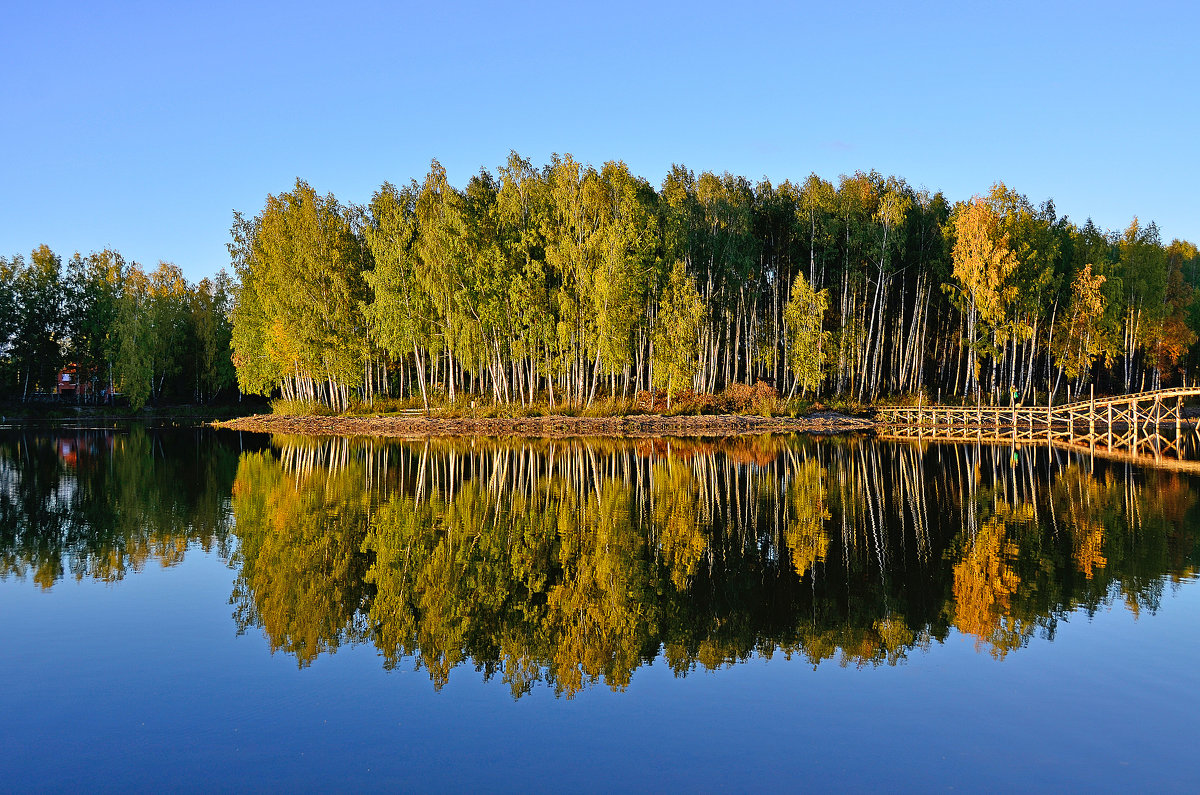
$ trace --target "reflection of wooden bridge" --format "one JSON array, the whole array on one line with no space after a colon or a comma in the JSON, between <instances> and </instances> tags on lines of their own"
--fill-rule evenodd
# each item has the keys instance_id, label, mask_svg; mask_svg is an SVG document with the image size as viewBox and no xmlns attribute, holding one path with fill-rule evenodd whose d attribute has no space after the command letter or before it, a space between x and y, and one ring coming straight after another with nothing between
<instances>
[{"instance_id":1,"label":"reflection of wooden bridge","mask_svg":"<svg viewBox=\"0 0 1200 795\"><path fill-rule=\"evenodd\" d=\"M1013 437L979 433L969 434L959 432L919 435L915 432L896 433L892 430L881 429L875 437L885 441L907 441L922 444L962 444L1018 447L1047 445L1051 447L1111 461L1193 474L1200 474L1200 460L1191 459L1195 446L1189 443L1190 437L1167 437L1156 434L1140 437L1137 449L1119 446L1110 447L1103 443L1095 444L1042 437L1014 442Z\"/></svg>"},{"instance_id":2,"label":"reflection of wooden bridge","mask_svg":"<svg viewBox=\"0 0 1200 795\"><path fill-rule=\"evenodd\" d=\"M1184 463L1186 437L1183 427L1194 424L1183 416L1183 399L1200 395L1200 387L1181 387L1097 399L1093 397L1057 406L956 406L924 405L883 407L878 410L878 437L888 439L920 439L952 442L1009 444L1024 441L1050 442L1055 445L1142 462L1162 462L1166 456L1173 456L1177 463Z\"/></svg>"}]
</instances>

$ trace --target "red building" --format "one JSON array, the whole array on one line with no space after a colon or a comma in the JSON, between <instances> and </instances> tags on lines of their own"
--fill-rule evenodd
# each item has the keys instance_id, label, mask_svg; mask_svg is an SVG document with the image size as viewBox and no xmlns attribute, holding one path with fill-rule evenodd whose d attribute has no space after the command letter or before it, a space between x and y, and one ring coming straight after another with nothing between
<instances>
[{"instance_id":1,"label":"red building","mask_svg":"<svg viewBox=\"0 0 1200 795\"><path fill-rule=\"evenodd\" d=\"M79 382L78 369L75 364L67 364L58 374L55 392L62 397L81 397L91 394L92 384L88 381Z\"/></svg>"}]
</instances>

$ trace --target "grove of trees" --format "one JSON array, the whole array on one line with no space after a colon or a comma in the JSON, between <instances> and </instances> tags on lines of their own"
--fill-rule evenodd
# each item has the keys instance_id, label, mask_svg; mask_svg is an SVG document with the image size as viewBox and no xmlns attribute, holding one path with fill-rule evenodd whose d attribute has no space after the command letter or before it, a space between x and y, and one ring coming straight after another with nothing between
<instances>
[{"instance_id":1,"label":"grove of trees","mask_svg":"<svg viewBox=\"0 0 1200 795\"><path fill-rule=\"evenodd\" d=\"M232 285L226 272L189 284L179 267L163 262L150 271L110 250L74 256L64 265L60 257L44 245L34 250L27 262L23 256L0 257L0 399L25 400L54 391L59 371L73 364L78 383L86 385L76 399L97 402L110 399L114 393L125 396L134 408L162 400L208 402L222 392L233 395L234 372L230 355Z\"/></svg>"},{"instance_id":2,"label":"grove of trees","mask_svg":"<svg viewBox=\"0 0 1200 795\"><path fill-rule=\"evenodd\" d=\"M343 203L299 180L252 217L236 214L229 248L238 279L232 313L233 357L242 390L344 407L382 395L448 399L484 395L499 403L578 407L656 387L714 393L739 383L769 382L781 394L866 401L918 391L974 401L1013 389L1060 399L1089 385L1112 392L1149 388L1191 377L1197 337L1197 248L1189 242L1163 242L1155 225L1133 220L1122 233L1059 217L1051 200L1038 205L999 182L983 195L956 202L875 172L777 185L674 166L658 188L615 161L596 168L559 155L541 168L514 153L494 174L485 168L457 189L436 160L422 182L381 186L365 206Z\"/></svg>"},{"instance_id":3,"label":"grove of trees","mask_svg":"<svg viewBox=\"0 0 1200 795\"><path fill-rule=\"evenodd\" d=\"M344 408L385 395L439 402L482 397L501 404L576 408L653 389L709 393L763 381L785 396L865 402L907 394L985 402L1010 393L1060 400L1093 384L1101 393L1137 390L1189 380L1195 370L1200 313L1197 247L1186 241L1163 242L1155 225L1133 220L1122 233L1077 224L999 183L984 194L956 202L875 172L777 185L674 166L657 188L616 161L597 168L560 155L540 167L514 153L495 174L485 169L456 189L436 160L422 182L381 186L364 206L344 203L298 180L291 191L270 196L257 216L235 215L229 247L236 280L223 274L192 284L169 262L148 270L109 249L64 261L46 246L0 261L0 399L21 400L52 390L60 368L73 364L92 397L120 392L135 406L164 399L206 401L237 384L242 391Z\"/></svg>"}]
</instances>

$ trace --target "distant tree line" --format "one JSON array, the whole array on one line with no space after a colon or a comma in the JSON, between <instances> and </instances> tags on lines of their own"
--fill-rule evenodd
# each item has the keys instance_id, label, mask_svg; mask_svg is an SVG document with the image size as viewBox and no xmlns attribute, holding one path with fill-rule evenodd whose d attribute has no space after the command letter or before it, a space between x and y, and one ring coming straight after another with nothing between
<instances>
[{"instance_id":1,"label":"distant tree line","mask_svg":"<svg viewBox=\"0 0 1200 795\"><path fill-rule=\"evenodd\" d=\"M1089 382L1109 392L1148 388L1187 377L1197 337L1197 248L1181 240L1164 245L1154 224L1131 223L1123 233L1101 231L1090 220L1081 227L999 183L984 195L956 203L875 172L777 185L674 166L657 190L618 161L594 168L562 155L541 168L515 154L495 174L483 169L459 190L436 160L421 183L383 184L365 207L342 203L299 180L250 218L235 214L230 250L239 281L233 311L233 359L242 390L344 406L380 395L488 395L498 402L586 405L600 397L624 397L654 386L714 393L738 382L769 381L784 395L845 396L864 401L921 390L973 400L1012 390L1078 394Z\"/></svg>"},{"instance_id":2,"label":"distant tree line","mask_svg":"<svg viewBox=\"0 0 1200 795\"><path fill-rule=\"evenodd\" d=\"M134 408L162 400L208 402L223 391L232 395L235 382L230 354L232 285L224 270L213 278L190 284L177 266L162 262L152 272L110 250L74 256L64 265L60 257L44 244L32 252L28 261L21 255L0 258L0 399L23 401L58 390L60 372L70 368L74 399L83 402L107 402L120 393Z\"/></svg>"}]
</instances>

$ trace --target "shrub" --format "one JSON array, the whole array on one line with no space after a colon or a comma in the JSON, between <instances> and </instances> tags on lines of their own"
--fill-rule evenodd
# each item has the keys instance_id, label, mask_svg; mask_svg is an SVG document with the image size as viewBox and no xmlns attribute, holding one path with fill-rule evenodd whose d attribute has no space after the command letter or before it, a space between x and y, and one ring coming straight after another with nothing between
<instances>
[{"instance_id":1,"label":"shrub","mask_svg":"<svg viewBox=\"0 0 1200 795\"><path fill-rule=\"evenodd\" d=\"M754 401L754 387L740 383L729 384L721 395L722 404L725 410L734 413L744 413L752 408Z\"/></svg>"},{"instance_id":2,"label":"shrub","mask_svg":"<svg viewBox=\"0 0 1200 795\"><path fill-rule=\"evenodd\" d=\"M724 410L733 413L754 413L770 416L779 408L779 395L773 386L761 380L752 385L739 383L731 384L720 396L721 403Z\"/></svg>"},{"instance_id":3,"label":"shrub","mask_svg":"<svg viewBox=\"0 0 1200 795\"><path fill-rule=\"evenodd\" d=\"M787 405L780 399L774 387L762 380L751 386L740 383L732 384L718 395L682 390L673 395L668 409L666 391L661 389L637 392L632 403L633 410L642 412L660 414L668 413L677 415L727 413L772 415L787 411Z\"/></svg>"},{"instance_id":4,"label":"shrub","mask_svg":"<svg viewBox=\"0 0 1200 795\"><path fill-rule=\"evenodd\" d=\"M639 391L635 394L634 403L634 407L639 411L654 414L658 414L662 413L666 410L667 394L665 390L661 389L648 390Z\"/></svg>"}]
</instances>

